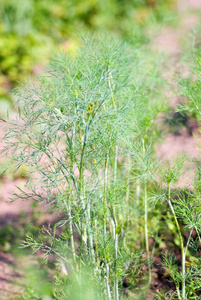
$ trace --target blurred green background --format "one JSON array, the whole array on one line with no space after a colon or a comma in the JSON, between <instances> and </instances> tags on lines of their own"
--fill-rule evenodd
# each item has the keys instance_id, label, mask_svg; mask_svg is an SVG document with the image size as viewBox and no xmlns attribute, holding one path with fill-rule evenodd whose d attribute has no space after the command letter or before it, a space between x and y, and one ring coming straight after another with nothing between
<instances>
[{"instance_id":1,"label":"blurred green background","mask_svg":"<svg viewBox=\"0 0 201 300\"><path fill-rule=\"evenodd\" d=\"M42 70L52 52L60 50L69 51L76 49L76 33L106 33L106 32L129 41L138 47L146 43L151 35L152 28L171 19L174 15L176 5L174 0L56 0L0 0L0 113L3 114L12 106L11 97L11 91L19 82L23 83L27 78L29 74L36 74Z\"/></svg>"}]
</instances>

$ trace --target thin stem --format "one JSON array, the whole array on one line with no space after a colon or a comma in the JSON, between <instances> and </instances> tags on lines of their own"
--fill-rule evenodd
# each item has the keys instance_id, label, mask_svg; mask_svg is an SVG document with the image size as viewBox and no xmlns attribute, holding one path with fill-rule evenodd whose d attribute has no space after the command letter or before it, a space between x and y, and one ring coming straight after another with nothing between
<instances>
[{"instance_id":1,"label":"thin stem","mask_svg":"<svg viewBox=\"0 0 201 300\"><path fill-rule=\"evenodd\" d=\"M118 266L117 266L118 250L118 234L115 234L115 300L119 300L119 296L118 283L117 270Z\"/></svg>"},{"instance_id":2,"label":"thin stem","mask_svg":"<svg viewBox=\"0 0 201 300\"><path fill-rule=\"evenodd\" d=\"M179 300L182 300L180 293L179 286L176 286L177 295Z\"/></svg>"},{"instance_id":3,"label":"thin stem","mask_svg":"<svg viewBox=\"0 0 201 300\"><path fill-rule=\"evenodd\" d=\"M108 173L108 153L106 153L105 158L105 167L104 182L104 207L105 211L104 216L104 238L106 242L106 222L107 206L107 195L106 197L107 189Z\"/></svg>"},{"instance_id":4,"label":"thin stem","mask_svg":"<svg viewBox=\"0 0 201 300\"><path fill-rule=\"evenodd\" d=\"M110 89L111 95L112 100L113 108L116 108L114 99L114 95L113 90L114 90L113 81L112 83L113 79L112 81L112 75L110 71L109 70L108 83Z\"/></svg>"},{"instance_id":5,"label":"thin stem","mask_svg":"<svg viewBox=\"0 0 201 300\"><path fill-rule=\"evenodd\" d=\"M118 152L118 147L116 144L115 151L115 155L114 170L114 182L116 185L117 177L117 166Z\"/></svg>"},{"instance_id":6,"label":"thin stem","mask_svg":"<svg viewBox=\"0 0 201 300\"><path fill-rule=\"evenodd\" d=\"M73 229L73 225L71 211L71 203L69 203L69 219L70 233L71 245L73 253L74 263L75 261L75 251L74 240ZM71 174L73 174L73 162L74 154L75 138L75 122L73 125L72 135L71 154L71 167L70 165ZM72 195L72 190L71 193Z\"/></svg>"},{"instance_id":7,"label":"thin stem","mask_svg":"<svg viewBox=\"0 0 201 300\"><path fill-rule=\"evenodd\" d=\"M84 202L84 157L86 145L88 130L88 126L86 126L84 139L82 149L80 162L79 169L80 176L79 177L79 187L80 199L83 212L84 218L85 219L83 223L82 221L83 228L81 232L82 232L82 238L85 244L85 250L87 255L87 232L86 225L88 216L87 215L86 208Z\"/></svg>"},{"instance_id":8,"label":"thin stem","mask_svg":"<svg viewBox=\"0 0 201 300\"><path fill-rule=\"evenodd\" d=\"M108 300L111 300L111 296L109 282L108 280L109 268L108 264L106 262L106 269L105 278L106 288L107 296Z\"/></svg>"},{"instance_id":9,"label":"thin stem","mask_svg":"<svg viewBox=\"0 0 201 300\"><path fill-rule=\"evenodd\" d=\"M73 228L73 223L72 221L71 208L69 204L69 221L70 233L71 247L72 249L74 262L76 261L75 248L74 243Z\"/></svg>"},{"instance_id":10,"label":"thin stem","mask_svg":"<svg viewBox=\"0 0 201 300\"><path fill-rule=\"evenodd\" d=\"M85 151L87 143L90 126L92 122L93 118L92 118L90 122L86 125L83 143L82 147L80 163L79 167L80 177L79 176L80 182L80 195L81 203L83 210L83 211L85 218L86 226L84 223L84 240L86 248L87 248L87 234L88 232L89 244L90 258L93 263L95 262L95 255L93 247L93 239L91 230L90 215L90 201L88 201L87 205L85 208L84 201L84 159Z\"/></svg>"},{"instance_id":11,"label":"thin stem","mask_svg":"<svg viewBox=\"0 0 201 300\"><path fill-rule=\"evenodd\" d=\"M114 265L115 280L114 283L115 299L115 300L119 300L118 282L117 271L117 266L118 250L118 234L116 232L116 221L114 215L112 211L112 209L110 209L111 215L111 221L113 229L114 245L115 255L114 260L115 258Z\"/></svg>"},{"instance_id":12,"label":"thin stem","mask_svg":"<svg viewBox=\"0 0 201 300\"><path fill-rule=\"evenodd\" d=\"M148 283L150 286L151 280L151 269L150 262L149 249L148 232L148 207L147 190L147 176L146 171L145 169L144 176L144 212L145 228L144 226L145 234L145 244L147 256L148 266L148 275L149 273L148 279ZM144 137L143 139L143 148L144 158L145 156L145 148Z\"/></svg>"},{"instance_id":13,"label":"thin stem","mask_svg":"<svg viewBox=\"0 0 201 300\"><path fill-rule=\"evenodd\" d=\"M115 148L115 152L114 163L114 174L113 185L113 189L114 195L115 197L115 192L117 180L117 165L118 151L118 147L116 144ZM113 206L113 209L115 215L115 206ZM121 213L119 213L119 217L121 218Z\"/></svg>"},{"instance_id":14,"label":"thin stem","mask_svg":"<svg viewBox=\"0 0 201 300\"><path fill-rule=\"evenodd\" d=\"M189 235L185 249L185 257L186 255L190 241L193 230L193 228L192 228Z\"/></svg>"},{"instance_id":15,"label":"thin stem","mask_svg":"<svg viewBox=\"0 0 201 300\"><path fill-rule=\"evenodd\" d=\"M95 235L94 237L95 241L95 246L98 242L98 236L97 223L97 219L94 220L94 225L95 231L94 229ZM98 253L98 251L97 247L95 248L96 254L95 252L97 266L100 266L100 261Z\"/></svg>"},{"instance_id":16,"label":"thin stem","mask_svg":"<svg viewBox=\"0 0 201 300\"><path fill-rule=\"evenodd\" d=\"M89 242L90 258L93 263L95 263L95 254L93 246L93 238L91 225L90 218L91 220L90 211L90 200L88 201L87 210L87 226L88 230Z\"/></svg>"},{"instance_id":17,"label":"thin stem","mask_svg":"<svg viewBox=\"0 0 201 300\"><path fill-rule=\"evenodd\" d=\"M129 216L130 214L128 209L129 205L130 190L130 186L131 168L131 161L130 154L128 154L127 160L125 164L126 170L126 179L125 177L126 185L126 194L125 198L126 202L123 208L124 219L127 224L129 224ZM121 234L122 234L123 242L124 247L126 244L126 238L123 231L123 225L122 227Z\"/></svg>"},{"instance_id":18,"label":"thin stem","mask_svg":"<svg viewBox=\"0 0 201 300\"><path fill-rule=\"evenodd\" d=\"M64 203L68 216L69 214L69 223L70 237L72 250L74 262L75 262L76 258L74 242L73 229L72 217L71 212L71 208L70 203L68 207L67 204L65 200L64 199ZM58 165L58 164L51 156L47 151L47 148L45 152L45 153L54 164ZM62 169L61 168L62 173L63 173L68 184L69 184L68 178L67 177L64 173ZM57 187L59 191L59 187L57 185ZM60 162L59 159L58 162ZM70 188L70 185L69 186ZM72 191L71 192L72 194Z\"/></svg>"},{"instance_id":19,"label":"thin stem","mask_svg":"<svg viewBox=\"0 0 201 300\"><path fill-rule=\"evenodd\" d=\"M137 206L139 206L140 200L140 183L139 179L137 179L136 186L136 192Z\"/></svg>"},{"instance_id":20,"label":"thin stem","mask_svg":"<svg viewBox=\"0 0 201 300\"><path fill-rule=\"evenodd\" d=\"M182 299L184 300L186 299L185 294L185 261L186 255L185 257L185 252L183 249L182 256Z\"/></svg>"},{"instance_id":21,"label":"thin stem","mask_svg":"<svg viewBox=\"0 0 201 300\"><path fill-rule=\"evenodd\" d=\"M170 194L170 186L168 183L168 203L173 215L174 219L177 229L179 236L180 244L181 248L182 264L182 300L185 300L185 254L183 240L180 228L173 205L172 204Z\"/></svg>"},{"instance_id":22,"label":"thin stem","mask_svg":"<svg viewBox=\"0 0 201 300\"><path fill-rule=\"evenodd\" d=\"M118 248L118 234L116 232L116 221L114 215L112 215L113 227L114 240L115 256L115 266L114 270L115 274L114 288L115 296L115 300L119 300L118 282L117 267ZM116 144L115 151L115 157L114 174L114 187L115 187L117 179L117 165L118 151L118 147ZM119 215L121 218L121 213ZM123 236L123 231L122 234Z\"/></svg>"},{"instance_id":23,"label":"thin stem","mask_svg":"<svg viewBox=\"0 0 201 300\"><path fill-rule=\"evenodd\" d=\"M104 181L104 210L105 208L104 217L104 225L103 223L104 229L104 241L106 244L107 238L107 229L106 225L107 207L107 193L108 175L108 151L105 156L105 164ZM109 274L109 267L107 263L106 256L105 259L105 266L106 270L105 275L105 279L106 289L108 300L111 300L111 296L109 284L108 278Z\"/></svg>"},{"instance_id":24,"label":"thin stem","mask_svg":"<svg viewBox=\"0 0 201 300\"><path fill-rule=\"evenodd\" d=\"M195 227L196 233L197 233L200 244L201 244L201 240L198 228L197 227L196 225Z\"/></svg>"},{"instance_id":25,"label":"thin stem","mask_svg":"<svg viewBox=\"0 0 201 300\"><path fill-rule=\"evenodd\" d=\"M127 163L127 169L126 184L126 201L127 205L129 204L129 200L130 188L129 182L130 174L130 168L131 162L130 155L128 155L128 159L126 165Z\"/></svg>"}]
</instances>

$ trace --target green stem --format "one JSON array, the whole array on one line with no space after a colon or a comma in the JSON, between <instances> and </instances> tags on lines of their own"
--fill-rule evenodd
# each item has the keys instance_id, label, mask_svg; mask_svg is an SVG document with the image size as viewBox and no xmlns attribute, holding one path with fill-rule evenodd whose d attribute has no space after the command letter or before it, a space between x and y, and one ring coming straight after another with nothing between
<instances>
[{"instance_id":1,"label":"green stem","mask_svg":"<svg viewBox=\"0 0 201 300\"><path fill-rule=\"evenodd\" d=\"M117 266L118 250L118 234L115 234L115 300L119 300L119 296L118 283L117 271L118 265Z\"/></svg>"},{"instance_id":2,"label":"green stem","mask_svg":"<svg viewBox=\"0 0 201 300\"><path fill-rule=\"evenodd\" d=\"M114 163L114 175L112 174L114 176L113 179L114 177L113 182L113 193L115 198L116 198L115 193L116 186L117 180L117 165L118 151L118 147L116 144L115 148L115 152ZM119 214L119 218L121 218L121 214L119 211L118 216ZM113 206L113 209L115 215L115 206Z\"/></svg>"},{"instance_id":3,"label":"green stem","mask_svg":"<svg viewBox=\"0 0 201 300\"><path fill-rule=\"evenodd\" d=\"M104 216L104 237L106 243L106 223L107 207L107 195L106 197L107 189L108 173L108 153L106 153L105 158L105 167L104 182L104 211L105 209Z\"/></svg>"},{"instance_id":4,"label":"green stem","mask_svg":"<svg viewBox=\"0 0 201 300\"><path fill-rule=\"evenodd\" d=\"M140 198L140 181L141 180L137 179L136 186L136 193L137 205L139 208Z\"/></svg>"},{"instance_id":5,"label":"green stem","mask_svg":"<svg viewBox=\"0 0 201 300\"><path fill-rule=\"evenodd\" d=\"M119 300L118 280L117 269L118 265L117 267L118 250L118 234L116 232L116 221L114 215L113 216L113 229L114 239L115 257L115 277L114 286L115 296L115 300ZM118 151L118 147L116 144L115 151L115 157L114 174L114 184L116 187L117 177L117 165ZM122 213L119 213L119 217L123 220ZM122 228L122 237L123 235L123 226ZM115 193L115 190L114 191Z\"/></svg>"},{"instance_id":6,"label":"green stem","mask_svg":"<svg viewBox=\"0 0 201 300\"><path fill-rule=\"evenodd\" d=\"M105 209L104 216L104 225L103 223L104 229L104 241L106 245L107 239L107 232L106 223L107 209L107 193L108 175L108 151L105 156L105 165L104 182L104 211ZM111 296L109 282L108 278L109 276L109 267L107 263L107 259L105 255L105 269L106 267L105 274L105 280L107 296L108 300L111 300Z\"/></svg>"},{"instance_id":7,"label":"green stem","mask_svg":"<svg viewBox=\"0 0 201 300\"><path fill-rule=\"evenodd\" d=\"M88 230L89 242L90 258L93 263L95 263L95 254L93 244L93 238L91 225L90 206L90 199L87 206L87 226Z\"/></svg>"},{"instance_id":8,"label":"green stem","mask_svg":"<svg viewBox=\"0 0 201 300\"><path fill-rule=\"evenodd\" d=\"M76 261L75 248L74 243L73 228L73 224L72 220L71 209L70 204L68 208L69 210L69 221L70 233L71 247L72 249L74 262Z\"/></svg>"},{"instance_id":9,"label":"green stem","mask_svg":"<svg viewBox=\"0 0 201 300\"><path fill-rule=\"evenodd\" d=\"M179 236L181 250L182 262L182 300L185 300L185 254L183 240L180 228L173 205L172 206L170 191L170 186L168 183L168 203L173 215L174 220L176 225Z\"/></svg>"},{"instance_id":10,"label":"green stem","mask_svg":"<svg viewBox=\"0 0 201 300\"><path fill-rule=\"evenodd\" d=\"M116 144L115 151L115 155L114 170L114 182L116 185L117 177L117 165L118 151L118 147Z\"/></svg>"},{"instance_id":11,"label":"green stem","mask_svg":"<svg viewBox=\"0 0 201 300\"><path fill-rule=\"evenodd\" d=\"M146 171L145 169L144 176L144 212L145 228L144 226L145 234L145 244L147 256L148 266L148 283L150 286L151 280L151 269L150 262L149 249L148 232L148 207L147 190L147 178ZM145 146L144 137L143 139L143 148L144 158L145 156Z\"/></svg>"},{"instance_id":12,"label":"green stem","mask_svg":"<svg viewBox=\"0 0 201 300\"><path fill-rule=\"evenodd\" d=\"M198 228L197 227L196 225L195 227L196 233L197 233L200 244L201 244L201 240Z\"/></svg>"},{"instance_id":13,"label":"green stem","mask_svg":"<svg viewBox=\"0 0 201 300\"><path fill-rule=\"evenodd\" d=\"M109 70L108 83L110 89L112 101L113 108L116 108L114 98L114 92L113 94L114 87L113 83L112 76L111 72Z\"/></svg>"},{"instance_id":14,"label":"green stem","mask_svg":"<svg viewBox=\"0 0 201 300\"><path fill-rule=\"evenodd\" d=\"M116 221L114 215L112 211L112 209L110 210L111 212L111 220L113 229L114 245L115 255L114 260L115 258L114 265L115 279L114 283L115 299L115 300L119 300L118 282L117 271L117 266L118 250L118 234L116 232Z\"/></svg>"},{"instance_id":15,"label":"green stem","mask_svg":"<svg viewBox=\"0 0 201 300\"><path fill-rule=\"evenodd\" d=\"M177 295L179 300L182 300L180 293L179 286L176 286Z\"/></svg>"},{"instance_id":16,"label":"green stem","mask_svg":"<svg viewBox=\"0 0 201 300\"><path fill-rule=\"evenodd\" d=\"M74 261L75 263L75 251L74 240L73 229L73 225L71 211L71 204L69 200L69 207L68 205L69 213L69 219L70 233L70 237L72 250L73 254ZM71 167L70 165L71 174L73 174L73 162L74 154L75 138L75 122L73 125L72 135L71 152L71 158L70 156L71 162ZM71 196L73 193L73 191L71 191Z\"/></svg>"},{"instance_id":17,"label":"green stem","mask_svg":"<svg viewBox=\"0 0 201 300\"><path fill-rule=\"evenodd\" d=\"M95 241L95 245L99 244L98 243L98 241L99 235L98 237L97 223L97 219L94 220L95 235L94 237ZM95 252L97 266L100 266L100 262L98 249L99 248L95 247L96 251L95 249L96 253Z\"/></svg>"},{"instance_id":18,"label":"green stem","mask_svg":"<svg viewBox=\"0 0 201 300\"><path fill-rule=\"evenodd\" d=\"M126 203L128 207L129 201L130 187L129 183L130 175L130 168L131 162L130 155L128 155L128 159L126 165L127 163L127 169L126 184Z\"/></svg>"},{"instance_id":19,"label":"green stem","mask_svg":"<svg viewBox=\"0 0 201 300\"><path fill-rule=\"evenodd\" d=\"M192 228L189 235L185 249L185 257L186 255L190 241L193 230L193 228Z\"/></svg>"},{"instance_id":20,"label":"green stem","mask_svg":"<svg viewBox=\"0 0 201 300\"><path fill-rule=\"evenodd\" d=\"M80 199L83 212L84 218L85 219L82 223L83 228L81 232L82 232L82 236L81 238L83 239L86 253L87 255L87 231L86 227L87 219L88 218L84 201L84 157L86 145L88 132L88 126L86 126L85 132L84 139L82 147L81 157L79 167L79 174L80 172L79 179L79 187Z\"/></svg>"},{"instance_id":21,"label":"green stem","mask_svg":"<svg viewBox=\"0 0 201 300\"><path fill-rule=\"evenodd\" d=\"M69 215L69 221L70 233L70 237L72 250L74 262L76 261L75 247L74 244L73 227L71 211L71 208L70 203L68 206L67 204L65 200L64 199L64 203L66 210L67 214ZM58 159L58 163L52 158L50 154L47 151L45 152L46 154L52 162L54 164L58 165L59 161L60 162ZM62 168L61 170L65 177L67 182L69 185L70 188L70 185L67 177L63 171ZM72 171L71 169L71 174L73 174ZM72 195L72 190L71 193Z\"/></svg>"},{"instance_id":22,"label":"green stem","mask_svg":"<svg viewBox=\"0 0 201 300\"><path fill-rule=\"evenodd\" d=\"M88 233L89 247L90 255L90 259L94 264L95 262L95 253L93 247L93 239L91 227L90 216L90 202L89 200L85 208L84 199L84 159L85 151L87 143L90 126L91 125L97 111L96 111L93 116L94 117L90 120L89 124L86 125L85 130L84 138L82 147L81 156L79 167L80 177L79 175L80 186L80 190L79 188L80 194L80 198L84 216L85 218L85 223L87 224L83 224L84 235L84 239L86 251L87 253L87 235Z\"/></svg>"},{"instance_id":23,"label":"green stem","mask_svg":"<svg viewBox=\"0 0 201 300\"><path fill-rule=\"evenodd\" d=\"M108 280L109 268L108 264L106 262L106 269L105 278L106 288L107 296L108 300L111 300L111 296L109 282Z\"/></svg>"}]
</instances>

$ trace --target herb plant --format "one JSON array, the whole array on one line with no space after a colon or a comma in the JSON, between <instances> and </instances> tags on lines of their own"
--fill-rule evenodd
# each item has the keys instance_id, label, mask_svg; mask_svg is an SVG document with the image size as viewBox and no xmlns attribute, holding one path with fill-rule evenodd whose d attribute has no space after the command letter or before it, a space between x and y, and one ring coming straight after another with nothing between
<instances>
[{"instance_id":1,"label":"herb plant","mask_svg":"<svg viewBox=\"0 0 201 300\"><path fill-rule=\"evenodd\" d=\"M150 251L148 241L148 212L151 208L149 203L153 198L148 191L148 187L155 182L154 176L155 168L152 163L152 151L156 135L151 136L150 132L158 127L154 122L163 105L147 96L151 91L156 97L155 86L149 79L150 70L142 69L143 62L139 60L138 53L130 50L125 44L106 37L101 39L85 37L80 40L82 46L73 56L61 54L53 56L46 74L39 77L37 84L29 81L24 88L16 90L16 106L19 114L9 126L5 139L7 143L6 151L11 154L11 164L18 168L25 164L30 170L30 177L26 186L27 190L21 190L17 196L25 200L31 198L37 202L44 202L54 214L62 215L62 219L52 227L42 230L38 236L29 235L23 243L25 247L32 247L34 251L42 250L46 261L54 254L58 259L58 266L82 286L82 278L88 277L98 291L99 299L119 299L123 297L123 281L130 271L131 266L136 264L145 246L130 245L129 236L134 230L137 237L138 222L144 214L144 236L148 267L148 286L151 281L151 272ZM55 299L72 299L67 278L57 280L59 288L54 294ZM157 78L155 72L151 79ZM57 234L60 227L61 233Z\"/></svg>"}]
</instances>

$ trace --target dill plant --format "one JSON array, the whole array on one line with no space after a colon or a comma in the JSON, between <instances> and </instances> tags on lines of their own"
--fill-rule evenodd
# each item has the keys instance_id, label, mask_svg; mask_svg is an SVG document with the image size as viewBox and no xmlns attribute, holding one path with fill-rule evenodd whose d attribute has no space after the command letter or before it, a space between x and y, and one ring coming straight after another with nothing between
<instances>
[{"instance_id":1,"label":"dill plant","mask_svg":"<svg viewBox=\"0 0 201 300\"><path fill-rule=\"evenodd\" d=\"M200 204L200 163L199 159L179 156L170 164L166 165L162 172L162 181L167 188L165 197L173 217L179 239L179 243L181 255L181 266L179 267L173 254L167 253L164 254L164 267L168 270L171 277L175 283L177 294L174 299L198 299L201 290L200 287L200 241L201 243L200 234L201 217ZM201 101L200 94L200 84L201 80L200 73L200 57L197 57L196 64L193 63L192 74L187 78L179 78L178 83L180 87L180 96L185 97L185 99L177 110L181 114L185 113L197 121L198 126L199 126L201 115L200 105ZM176 183L181 180L181 176L184 171L189 177L186 163L190 161L193 163L194 173L190 176L187 188L183 190L176 188Z\"/></svg>"},{"instance_id":2,"label":"dill plant","mask_svg":"<svg viewBox=\"0 0 201 300\"><path fill-rule=\"evenodd\" d=\"M164 253L163 257L164 261L163 265L168 271L171 277L174 282L176 287L177 297L176 299L197 299L198 295L200 291L200 286L199 282L201 273L200 270L200 252L199 248L200 242L200 216L201 218L200 209L200 204L199 206L200 198L196 191L192 192L187 190L183 191L179 191L175 194L168 189L167 199L176 227L177 233L179 237L179 241L181 254L181 261L179 266L173 253Z\"/></svg>"},{"instance_id":3,"label":"dill plant","mask_svg":"<svg viewBox=\"0 0 201 300\"><path fill-rule=\"evenodd\" d=\"M179 223L177 226L180 237L181 250L182 256L182 274L178 273L180 280L176 280L182 283L182 289L180 299L197 299L198 295L200 292L200 274L201 276L200 267L200 249L199 249L201 241L200 236L200 228L201 222L200 215L200 161L196 158L190 158L194 166L194 174L191 178L189 184L189 190L185 191L185 193L179 192L178 196L173 200L175 212L175 216L174 217L181 221L184 228L188 233L188 237L184 244L181 230L179 230ZM180 96L182 96L184 100L178 109L178 112L185 113L192 117L197 122L198 130L201 118L201 99L200 95L201 77L200 73L201 67L200 55L195 58L195 54L198 50L194 48L193 60L191 63L191 74L186 78L177 78L180 89ZM186 261L187 257L191 262Z\"/></svg>"},{"instance_id":4,"label":"dill plant","mask_svg":"<svg viewBox=\"0 0 201 300\"><path fill-rule=\"evenodd\" d=\"M147 264L148 268L146 279L148 288L150 286L152 277L151 271L152 257L153 253L149 247L149 236L155 237L157 230L152 230L149 226L152 217L156 219L155 206L159 199L161 199L160 188L157 181L158 171L160 162L155 155L155 147L157 143L161 138L161 130L160 125L155 122L159 117L159 114L165 111L165 99L161 97L161 91L158 85L160 81L161 88L165 85L160 79L160 70L152 59L146 74L146 81L140 82L143 92L135 102L135 107L132 113L132 116L129 136L125 142L127 147L126 151L126 169L127 177L126 190L128 206L128 224L136 229L135 242L138 248L146 251ZM158 56L158 65L160 60Z\"/></svg>"},{"instance_id":5,"label":"dill plant","mask_svg":"<svg viewBox=\"0 0 201 300\"><path fill-rule=\"evenodd\" d=\"M100 39L86 37L81 39L81 47L73 56L61 53L52 57L46 74L39 77L35 85L31 80L21 89L16 90L15 95L18 114L15 121L11 122L5 138L7 146L4 150L11 154L11 164L19 168L25 164L30 168L31 172L26 186L29 192L21 190L17 197L25 200L31 198L37 202L44 202L53 213L63 214L62 219L51 228L42 229L38 237L28 236L22 245L32 247L34 251L43 250L45 259L54 253L58 258L58 266L63 268L82 288L82 279L87 274L96 289L94 298L118 300L122 295L122 285L131 265L137 261L144 247L129 247L129 228L136 227L139 216L133 224L132 218L136 203L142 199L144 204L144 231L147 257L150 261L148 239L148 185L153 179L154 168L151 168L153 146L155 138L150 133L155 126L154 121L161 110L161 104L149 97L156 87L149 82L150 78L155 79L156 74L150 76L149 71L141 70L142 64L137 51L132 51L123 43L107 38ZM63 279L57 278L57 288L54 294L56 299L73 299L69 287L69 276ZM56 235L57 227L62 227L62 234ZM149 285L151 280L151 268L149 263Z\"/></svg>"}]
</instances>

